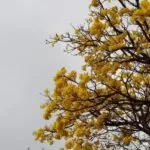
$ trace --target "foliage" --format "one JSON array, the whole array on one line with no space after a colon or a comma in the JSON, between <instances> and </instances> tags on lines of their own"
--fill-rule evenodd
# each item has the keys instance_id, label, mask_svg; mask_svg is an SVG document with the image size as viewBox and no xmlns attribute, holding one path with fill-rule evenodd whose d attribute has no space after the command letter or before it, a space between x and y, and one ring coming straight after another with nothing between
<instances>
[{"instance_id":1,"label":"foliage","mask_svg":"<svg viewBox=\"0 0 150 150\"><path fill-rule=\"evenodd\" d=\"M85 25L75 28L73 34L69 33L62 35L57 34L48 41L47 42L53 45L58 42L67 43L65 51L80 56L84 59L85 63L82 67L83 72L79 74L75 71L68 72L65 68L60 69L57 73L54 79L55 87L51 95L47 88L44 92L47 98L47 102L41 105L44 112L43 115L44 119L48 120L55 115L55 119L52 125L48 125L42 128L37 129L34 133L36 140L42 141L47 141L51 144L58 139L66 139L65 149L82 150L115 149L149 149L150 144L150 0L92 0L89 7L90 13Z\"/></svg>"}]
</instances>

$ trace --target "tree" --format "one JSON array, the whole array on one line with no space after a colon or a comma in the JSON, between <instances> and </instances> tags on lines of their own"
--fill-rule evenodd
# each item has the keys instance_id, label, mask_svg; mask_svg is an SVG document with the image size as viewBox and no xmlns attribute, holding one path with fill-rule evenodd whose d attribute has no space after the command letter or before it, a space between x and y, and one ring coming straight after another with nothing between
<instances>
[{"instance_id":1,"label":"tree","mask_svg":"<svg viewBox=\"0 0 150 150\"><path fill-rule=\"evenodd\" d=\"M49 40L46 43L54 45L58 42L66 43L66 47L65 51L82 57L85 62L82 67L82 73L77 75L77 71L72 71L68 72L65 68L60 69L56 74L54 79L55 87L51 95L48 89L44 91L47 102L41 105L44 111L43 115L44 119L48 120L55 114L54 120L52 125L48 125L42 128L37 129L34 133L36 140L42 141L47 141L52 144L57 139L66 139L65 149L82 150L113 149L141 149L145 150L150 148L150 0L92 0L90 6L89 5L90 14L85 24L78 27L73 27L74 32L61 35L57 34Z\"/></svg>"}]
</instances>

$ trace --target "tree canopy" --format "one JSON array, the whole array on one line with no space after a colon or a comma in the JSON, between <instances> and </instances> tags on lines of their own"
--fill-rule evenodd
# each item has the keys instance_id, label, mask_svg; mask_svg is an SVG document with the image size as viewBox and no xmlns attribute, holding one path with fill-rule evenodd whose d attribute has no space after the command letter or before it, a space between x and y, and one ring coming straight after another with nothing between
<instances>
[{"instance_id":1,"label":"tree canopy","mask_svg":"<svg viewBox=\"0 0 150 150\"><path fill-rule=\"evenodd\" d=\"M41 105L44 119L48 120L52 117L54 121L51 125L47 125L38 129L34 133L35 139L42 142L46 141L51 144L58 139L65 139L66 142L64 148L70 150L79 150L126 149L141 149L145 150L150 148L150 0L92 0L89 6L90 13L84 24L77 27L73 27L73 33L57 34L49 39L46 43L54 45L59 42L62 42L66 44L65 51L83 58L85 63L82 66L82 72L80 74L73 70L68 72L65 67L59 70L54 78L55 88L51 93L48 89L45 89L44 94L47 101Z\"/></svg>"}]
</instances>

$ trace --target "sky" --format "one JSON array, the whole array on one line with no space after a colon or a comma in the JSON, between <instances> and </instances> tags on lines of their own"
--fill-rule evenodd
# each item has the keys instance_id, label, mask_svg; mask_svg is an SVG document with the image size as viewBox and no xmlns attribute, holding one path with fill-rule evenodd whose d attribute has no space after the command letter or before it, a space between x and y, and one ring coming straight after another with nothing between
<instances>
[{"instance_id":1,"label":"sky","mask_svg":"<svg viewBox=\"0 0 150 150\"><path fill-rule=\"evenodd\" d=\"M36 129L50 123L50 121L44 121L42 118L42 111L39 106L44 99L40 93L46 88L52 89L54 85L53 82L53 77L58 69L65 66L69 69L74 69L79 70L82 63L82 58L74 57L63 52L63 46L58 44L54 49L45 44L45 40L51 35L57 32L62 33L72 30L71 25L77 26L83 23L88 15L88 7L89 1L85 0L38 0L0 0L0 99L1 103L0 108L0 149L5 150L26 150L29 145L31 150L39 150L43 147L47 150L58 150L62 145L62 141L58 142L52 146L45 144L40 144L39 142L35 142L32 132Z\"/></svg>"}]
</instances>

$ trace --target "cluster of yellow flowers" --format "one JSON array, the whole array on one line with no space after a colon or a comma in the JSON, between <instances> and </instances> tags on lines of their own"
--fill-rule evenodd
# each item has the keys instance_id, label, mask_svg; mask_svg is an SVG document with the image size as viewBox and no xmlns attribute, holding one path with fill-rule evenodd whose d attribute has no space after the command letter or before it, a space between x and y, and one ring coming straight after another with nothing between
<instances>
[{"instance_id":1,"label":"cluster of yellow flowers","mask_svg":"<svg viewBox=\"0 0 150 150\"><path fill-rule=\"evenodd\" d=\"M142 22L146 19L144 18L150 17L150 1L148 0L142 0L140 4L140 8L134 11L134 12L131 19L133 21L137 21L137 20L141 22Z\"/></svg>"},{"instance_id":2,"label":"cluster of yellow flowers","mask_svg":"<svg viewBox=\"0 0 150 150\"><path fill-rule=\"evenodd\" d=\"M38 140L43 143L46 139L47 141L50 145L53 144L53 140L52 139L49 135L45 134L45 132L47 129L47 127L43 127L45 128L41 128L37 129L34 133L33 131L33 134L35 136L35 140Z\"/></svg>"},{"instance_id":3,"label":"cluster of yellow flowers","mask_svg":"<svg viewBox=\"0 0 150 150\"><path fill-rule=\"evenodd\" d=\"M125 8L121 8L118 13L119 13L120 16L127 15L131 16L133 14L134 10L134 9Z\"/></svg>"},{"instance_id":4,"label":"cluster of yellow flowers","mask_svg":"<svg viewBox=\"0 0 150 150\"><path fill-rule=\"evenodd\" d=\"M91 0L90 6L97 7L99 5L98 0Z\"/></svg>"},{"instance_id":5,"label":"cluster of yellow flowers","mask_svg":"<svg viewBox=\"0 0 150 150\"><path fill-rule=\"evenodd\" d=\"M121 143L125 145L129 145L132 140L134 140L134 138L132 136L127 134L128 135L123 134L121 134L117 136L115 135L113 138L113 140Z\"/></svg>"},{"instance_id":6,"label":"cluster of yellow flowers","mask_svg":"<svg viewBox=\"0 0 150 150\"><path fill-rule=\"evenodd\" d=\"M100 21L99 18L95 18L90 27L89 30L90 33L99 37L102 33L105 27L105 24Z\"/></svg>"},{"instance_id":7,"label":"cluster of yellow flowers","mask_svg":"<svg viewBox=\"0 0 150 150\"><path fill-rule=\"evenodd\" d=\"M122 121L121 123L127 122L132 119L132 107L130 107L130 100L143 101L148 94L150 79L150 75L148 75L150 70L147 64L143 63L150 57L150 46L149 42L150 32L149 27L150 22L147 21L150 16L150 0L141 0L137 9L134 5L130 7L114 7L102 8L99 2L108 4L109 0L103 1L95 0L91 0L91 15L87 26L76 29L73 35L68 34L64 35L54 35L52 44L60 41L69 42L68 47L70 46L72 50L65 51L69 52L76 49L78 53L83 58L85 62L82 68L82 73L78 74L75 70L68 72L65 67L61 68L56 74L54 78L55 89L51 92L47 89L44 90L44 96L48 98L48 101L41 105L43 112L43 118L47 120L54 116L54 121L51 126L47 127L41 128L34 132L35 139L42 142L47 140L51 145L55 139L58 140L64 138L66 141L65 148L69 150L96 150L100 149L100 145L106 140L114 143L115 142L126 146L130 144L134 139L133 133L128 134L121 130L123 125L116 127L110 127L116 124L116 121ZM112 134L108 137L103 133L108 133L109 129L112 129ZM139 22L141 26L144 20L143 28L137 25ZM128 5L131 4L125 1L121 2ZM129 113L125 112L126 108L130 111ZM99 143L93 140L98 139ZM99 141L99 136L103 141ZM148 93L144 98L146 92ZM113 134L114 136L113 141L112 140ZM124 126L126 129L128 126ZM134 30L132 25L134 25Z\"/></svg>"}]
</instances>

